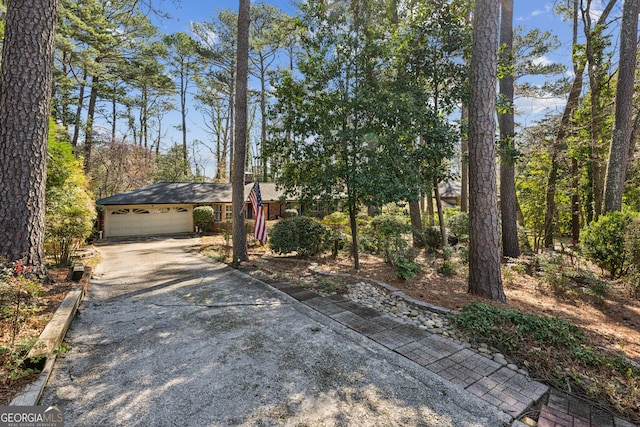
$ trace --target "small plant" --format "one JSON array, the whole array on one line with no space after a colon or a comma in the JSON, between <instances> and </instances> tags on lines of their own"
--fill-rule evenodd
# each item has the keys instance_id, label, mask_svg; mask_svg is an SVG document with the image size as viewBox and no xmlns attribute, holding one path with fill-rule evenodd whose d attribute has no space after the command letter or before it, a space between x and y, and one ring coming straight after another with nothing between
<instances>
[{"instance_id":1,"label":"small plant","mask_svg":"<svg viewBox=\"0 0 640 427\"><path fill-rule=\"evenodd\" d=\"M218 228L220 233L223 234L227 248L228 247L230 246L231 238L233 230L233 226L232 221L228 220L226 220L219 223Z\"/></svg>"},{"instance_id":2,"label":"small plant","mask_svg":"<svg viewBox=\"0 0 640 427\"><path fill-rule=\"evenodd\" d=\"M460 240L458 241L467 241L469 233L469 214L465 212L461 212L453 216L448 217L446 221L446 225L450 232Z\"/></svg>"},{"instance_id":3,"label":"small plant","mask_svg":"<svg viewBox=\"0 0 640 427\"><path fill-rule=\"evenodd\" d=\"M398 277L406 281L412 278L416 277L417 273L422 272L422 267L418 264L413 261L403 257L398 257L394 260L393 264L395 268L395 272Z\"/></svg>"},{"instance_id":4,"label":"small plant","mask_svg":"<svg viewBox=\"0 0 640 427\"><path fill-rule=\"evenodd\" d=\"M42 285L38 280L30 274L31 268L25 265L20 261L4 265L0 264L0 314L3 320L7 321L11 326L11 334L10 341L13 345L25 321L31 316L40 310L38 297L42 294Z\"/></svg>"},{"instance_id":5,"label":"small plant","mask_svg":"<svg viewBox=\"0 0 640 427\"><path fill-rule=\"evenodd\" d=\"M0 346L0 357L6 370L8 371L10 379L17 380L38 372L35 368L25 366L26 357L32 347L37 339L37 337L33 337L16 344L11 344L7 346ZM39 362L41 360L31 360L35 363Z\"/></svg>"},{"instance_id":6,"label":"small plant","mask_svg":"<svg viewBox=\"0 0 640 427\"><path fill-rule=\"evenodd\" d=\"M427 252L432 253L438 249L442 248L442 237L440 229L437 227L427 227L423 229L421 241L425 244Z\"/></svg>"},{"instance_id":7,"label":"small plant","mask_svg":"<svg viewBox=\"0 0 640 427\"><path fill-rule=\"evenodd\" d=\"M457 271L455 263L449 259L444 259L439 267L438 266L437 272L442 275L445 276L450 277L456 275Z\"/></svg>"},{"instance_id":8,"label":"small plant","mask_svg":"<svg viewBox=\"0 0 640 427\"><path fill-rule=\"evenodd\" d=\"M332 248L332 257L337 257L339 250L348 245L350 229L349 224L349 219L346 213L340 212L334 212L326 216L320 222L327 227L329 231L327 239L328 238Z\"/></svg>"},{"instance_id":9,"label":"small plant","mask_svg":"<svg viewBox=\"0 0 640 427\"><path fill-rule=\"evenodd\" d=\"M330 280L321 280L317 282L317 287L322 291L329 294L335 293L339 291L340 287L340 285Z\"/></svg>"}]
</instances>

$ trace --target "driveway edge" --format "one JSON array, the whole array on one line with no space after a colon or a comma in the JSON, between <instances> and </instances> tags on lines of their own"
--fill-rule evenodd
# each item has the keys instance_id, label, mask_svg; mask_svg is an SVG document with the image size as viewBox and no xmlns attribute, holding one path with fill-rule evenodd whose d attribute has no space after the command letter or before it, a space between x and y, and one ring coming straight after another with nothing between
<instances>
[{"instance_id":1,"label":"driveway edge","mask_svg":"<svg viewBox=\"0 0 640 427\"><path fill-rule=\"evenodd\" d=\"M74 286L67 294L43 331L29 354L29 358L40 355L46 355L46 361L43 369L37 379L33 382L26 386L24 390L11 401L10 406L32 406L37 405L54 366L57 355L57 349L64 338L69 327L85 294L85 290L84 286Z\"/></svg>"}]
</instances>

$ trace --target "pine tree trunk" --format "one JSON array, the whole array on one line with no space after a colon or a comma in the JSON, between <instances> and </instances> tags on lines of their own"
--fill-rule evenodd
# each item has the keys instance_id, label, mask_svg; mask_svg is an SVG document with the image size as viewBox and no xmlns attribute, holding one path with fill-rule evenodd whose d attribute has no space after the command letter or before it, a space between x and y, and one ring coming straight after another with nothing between
<instances>
[{"instance_id":1,"label":"pine tree trunk","mask_svg":"<svg viewBox=\"0 0 640 427\"><path fill-rule=\"evenodd\" d=\"M461 142L461 183L460 206L461 212L468 212L468 194L469 182L468 173L469 169L468 160L468 135L463 134ZM462 126L468 126L468 107L463 104L461 108L461 120Z\"/></svg>"},{"instance_id":2,"label":"pine tree trunk","mask_svg":"<svg viewBox=\"0 0 640 427\"><path fill-rule=\"evenodd\" d=\"M634 80L636 67L638 14L640 9L638 0L625 0L624 4L620 40L620 56L616 94L615 119L613 137L608 158L608 164L606 177L604 203L604 212L618 211L622 210L622 200L627 164L632 124L633 108Z\"/></svg>"},{"instance_id":3,"label":"pine tree trunk","mask_svg":"<svg viewBox=\"0 0 640 427\"><path fill-rule=\"evenodd\" d=\"M514 112L512 107L510 111L498 115L501 142L507 149L508 153L502 156L500 166L500 196L502 236L502 250L505 257L516 258L520 256L517 221L517 206L515 184L515 160L510 154L514 146L513 139L515 132ZM503 65L512 65L513 39L513 29L512 25L513 11L513 0L501 0L501 7L500 46L504 48L503 56L501 61ZM506 74L499 82L500 94L509 105L513 106L514 94L514 74Z\"/></svg>"},{"instance_id":4,"label":"pine tree trunk","mask_svg":"<svg viewBox=\"0 0 640 427\"><path fill-rule=\"evenodd\" d=\"M46 274L44 246L46 167L54 50L58 5L58 0L13 0L7 3L0 84L0 178L0 257L13 261L21 260L27 265L33 266L35 273Z\"/></svg>"},{"instance_id":5,"label":"pine tree trunk","mask_svg":"<svg viewBox=\"0 0 640 427\"><path fill-rule=\"evenodd\" d=\"M93 75L92 80L89 103L87 113L84 148L84 167L85 173L89 173L93 143L93 123L97 99L99 76Z\"/></svg>"},{"instance_id":6,"label":"pine tree trunk","mask_svg":"<svg viewBox=\"0 0 640 427\"><path fill-rule=\"evenodd\" d=\"M501 261L497 196L496 148L494 139L496 98L495 81L497 61L499 4L496 0L476 0L474 12L473 41L470 71L469 140L470 247L469 252L469 293L505 303L506 299L503 289L500 265Z\"/></svg>"},{"instance_id":7,"label":"pine tree trunk","mask_svg":"<svg viewBox=\"0 0 640 427\"><path fill-rule=\"evenodd\" d=\"M235 102L236 106L235 133L234 143L235 147L233 161L232 197L233 213L233 264L237 266L240 262L248 260L245 224L245 212L244 183L247 131L247 94L248 72L249 36L249 19L250 0L240 0L238 19L237 69L236 97Z\"/></svg>"}]
</instances>

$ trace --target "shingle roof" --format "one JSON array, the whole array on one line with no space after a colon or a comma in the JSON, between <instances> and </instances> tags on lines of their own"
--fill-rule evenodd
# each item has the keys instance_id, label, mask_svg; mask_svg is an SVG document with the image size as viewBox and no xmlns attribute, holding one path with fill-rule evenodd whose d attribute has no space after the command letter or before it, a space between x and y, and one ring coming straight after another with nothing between
<instances>
[{"instance_id":1,"label":"shingle roof","mask_svg":"<svg viewBox=\"0 0 640 427\"><path fill-rule=\"evenodd\" d=\"M161 182L136 190L100 199L96 203L100 205L131 205L154 204L195 204L232 203L232 187L230 183L181 183ZM260 183L261 194L264 201L274 201L279 200L283 193L276 189L275 183ZM253 183L245 185L245 200L247 200L253 184Z\"/></svg>"}]
</instances>

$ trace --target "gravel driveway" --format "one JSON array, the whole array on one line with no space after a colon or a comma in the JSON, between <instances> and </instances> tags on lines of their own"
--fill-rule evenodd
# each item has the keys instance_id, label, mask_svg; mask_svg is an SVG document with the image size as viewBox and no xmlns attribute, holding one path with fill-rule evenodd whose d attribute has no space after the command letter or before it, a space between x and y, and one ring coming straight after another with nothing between
<instances>
[{"instance_id":1,"label":"gravel driveway","mask_svg":"<svg viewBox=\"0 0 640 427\"><path fill-rule=\"evenodd\" d=\"M218 426L241 425L382 426L501 426L509 421L509 417L470 394L372 341L266 285L221 264L211 262L193 249L197 238L169 238L163 239L103 244L99 248L103 260L97 268L87 296L67 335L69 352L60 356L40 403L65 406L67 425L84 426Z\"/></svg>"}]
</instances>

